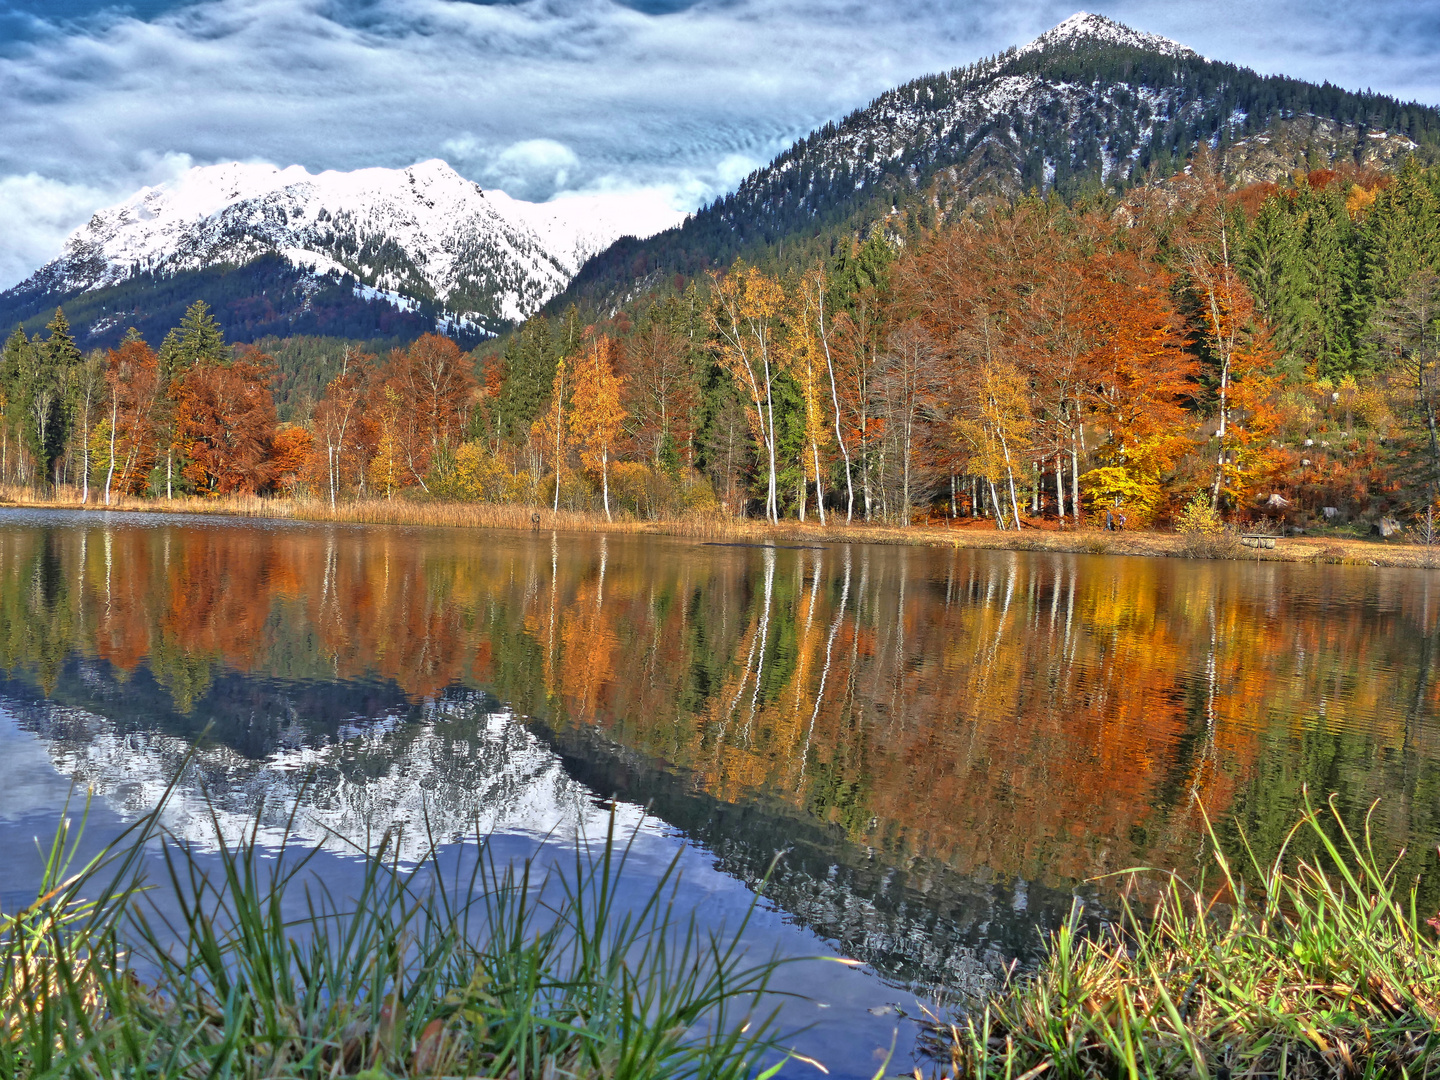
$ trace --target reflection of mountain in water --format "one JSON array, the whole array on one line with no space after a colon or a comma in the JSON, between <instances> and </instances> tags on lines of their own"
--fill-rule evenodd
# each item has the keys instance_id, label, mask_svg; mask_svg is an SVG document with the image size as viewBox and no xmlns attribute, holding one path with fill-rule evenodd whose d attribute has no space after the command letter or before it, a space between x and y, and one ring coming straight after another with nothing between
<instances>
[{"instance_id":1,"label":"reflection of mountain in water","mask_svg":"<svg viewBox=\"0 0 1440 1080\"><path fill-rule=\"evenodd\" d=\"M556 755L491 699L472 691L456 691L415 707L399 704L389 712L314 728L292 710L289 722L272 730L262 755L248 737L244 749L214 738L219 733L250 735L233 724L217 723L201 741L103 714L116 695L100 664L75 665L80 678L64 689L82 685L101 692L79 705L84 695L65 693L70 704L9 698L5 706L25 728L40 736L58 773L93 791L122 816L135 817L154 809L173 778L180 777L163 822L174 835L203 847L215 844L212 810L225 836L236 836L259 818L261 842L274 847L288 839L341 852L371 849L385 830L399 830L399 857L414 862L431 842L447 844L495 833L561 837L604 836L609 811L563 769ZM621 807L618 824L631 830L643 817L637 808ZM287 688L269 683L261 695L272 703L288 700Z\"/></svg>"},{"instance_id":2,"label":"reflection of mountain in water","mask_svg":"<svg viewBox=\"0 0 1440 1080\"><path fill-rule=\"evenodd\" d=\"M569 837L603 835L613 794L624 831L641 826L643 806L714 853L719 869L757 888L782 850L764 893L793 918L890 977L920 984L970 985L1012 956L1034 954L1044 927L1069 908L1069 893L963 875L929 859L901 869L848 840L844 831L773 799L723 803L684 776L607 742L595 731L563 733L523 723L484 693L456 688L414 707L399 699L367 716L338 721L333 710L314 725L296 708L312 688L223 673L183 726L208 725L204 739L169 731L181 718L160 709L156 724L141 723L133 707L115 709L130 689L154 684L142 670L122 685L103 663L70 661L48 702L14 682L4 685L4 708L42 740L57 773L91 789L123 817L149 812L177 772L181 777L163 821L173 834L205 848L215 843L211 811L228 837L250 828L259 814L261 842L274 847L286 840L342 852L371 847L383 829L401 829L400 858L416 860L429 842L452 843L494 833ZM374 708L385 696L373 687L364 698Z\"/></svg>"}]
</instances>

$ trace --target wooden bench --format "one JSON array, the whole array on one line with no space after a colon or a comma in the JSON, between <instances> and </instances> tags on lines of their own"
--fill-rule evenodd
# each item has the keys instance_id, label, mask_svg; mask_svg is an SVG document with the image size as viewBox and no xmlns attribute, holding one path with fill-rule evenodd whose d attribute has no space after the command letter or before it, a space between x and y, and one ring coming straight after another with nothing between
<instances>
[{"instance_id":1,"label":"wooden bench","mask_svg":"<svg viewBox=\"0 0 1440 1080\"><path fill-rule=\"evenodd\" d=\"M1255 548L1273 549L1276 545L1277 537L1273 535L1252 533L1250 534L1241 534L1240 538L1243 545Z\"/></svg>"}]
</instances>

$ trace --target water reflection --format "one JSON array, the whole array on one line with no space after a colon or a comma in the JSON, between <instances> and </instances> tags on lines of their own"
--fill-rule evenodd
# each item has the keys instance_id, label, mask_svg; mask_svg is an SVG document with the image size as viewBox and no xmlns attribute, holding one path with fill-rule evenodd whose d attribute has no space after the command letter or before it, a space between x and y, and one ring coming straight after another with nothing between
<instances>
[{"instance_id":1,"label":"water reflection","mask_svg":"<svg viewBox=\"0 0 1440 1080\"><path fill-rule=\"evenodd\" d=\"M1137 863L1194 864L1197 800L1232 831L1243 824L1264 847L1279 840L1306 783L1354 809L1382 797L1377 827L1419 873L1440 834L1440 734L1435 679L1438 583L1425 571L890 548L698 546L658 539L411 531L12 514L0 520L0 661L10 676L3 695L64 774L79 776L128 813L142 807L205 731L185 792L207 785L241 819L268 794L292 798L313 773L306 836L354 836L429 812L448 837L471 833L476 818L505 830L574 828L598 811L593 796L617 794L703 841L726 872L753 882L785 847L773 894L787 912L901 980L964 982L1001 957L1031 954L1081 881Z\"/></svg>"}]
</instances>

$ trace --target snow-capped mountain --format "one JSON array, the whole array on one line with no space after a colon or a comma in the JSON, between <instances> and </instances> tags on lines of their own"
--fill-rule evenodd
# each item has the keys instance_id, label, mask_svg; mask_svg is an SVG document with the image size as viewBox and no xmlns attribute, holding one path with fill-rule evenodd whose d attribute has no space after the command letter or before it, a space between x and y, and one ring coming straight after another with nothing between
<instances>
[{"instance_id":1,"label":"snow-capped mountain","mask_svg":"<svg viewBox=\"0 0 1440 1080\"><path fill-rule=\"evenodd\" d=\"M1131 29L1100 15L1080 12L1021 47L890 90L863 108L810 134L745 179L738 190L700 211L684 225L640 243L624 243L583 268L560 303L579 298L610 304L638 289L633 267L641 266L651 282L690 274L737 257L767 258L790 237L813 237L823 230L863 233L880 221L903 236L988 199L1008 199L1032 190L1070 196L1085 190L1114 189L1175 174L1202 143L1210 146L1235 178L1274 180L1323 161L1394 167L1424 138L1440 138L1440 110L1256 72L1209 59L1168 38Z\"/></svg>"},{"instance_id":2,"label":"snow-capped mountain","mask_svg":"<svg viewBox=\"0 0 1440 1080\"><path fill-rule=\"evenodd\" d=\"M583 195L540 204L522 202L464 179L443 161L431 160L402 169L373 168L312 174L303 168L239 162L192 168L172 182L143 189L121 204L101 211L68 238L61 255L11 292L17 295L60 298L115 287L145 274L158 280L217 267L242 267L268 255L316 278L348 282L361 301L386 303L400 311L428 311L439 320L487 329L525 318L566 286L584 260L625 234L647 235L675 223L681 215L663 206Z\"/></svg>"},{"instance_id":3,"label":"snow-capped mountain","mask_svg":"<svg viewBox=\"0 0 1440 1080\"><path fill-rule=\"evenodd\" d=\"M1017 56L1076 46L1103 45L1138 49L1162 55L1178 57L1193 57L1199 55L1186 46L1159 35L1135 30L1100 15L1084 12L1078 12L1014 52Z\"/></svg>"}]
</instances>

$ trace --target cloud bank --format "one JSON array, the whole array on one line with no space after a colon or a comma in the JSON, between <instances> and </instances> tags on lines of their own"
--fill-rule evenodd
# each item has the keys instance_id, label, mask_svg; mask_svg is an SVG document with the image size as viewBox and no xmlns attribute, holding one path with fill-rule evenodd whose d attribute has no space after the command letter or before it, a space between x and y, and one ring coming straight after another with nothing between
<instances>
[{"instance_id":1,"label":"cloud bank","mask_svg":"<svg viewBox=\"0 0 1440 1080\"><path fill-rule=\"evenodd\" d=\"M70 0L61 19L48 4L0 4L0 289L57 254L62 236L96 210L192 161L261 160L318 169L405 165L438 155L477 182L538 201L563 192L651 193L676 208L691 209L724 192L798 136L912 77L961 64L1029 39L1073 12L1080 2L897 0L884 4L850 0L548 0L484 3L440 0L150 0L124 9ZM1174 37L1206 54L1258 68L1440 102L1440 73L1431 59L1440 31L1440 3L1371 2L1360 19L1352 6L1337 3L1126 0L1097 9L1130 25Z\"/></svg>"}]
</instances>

